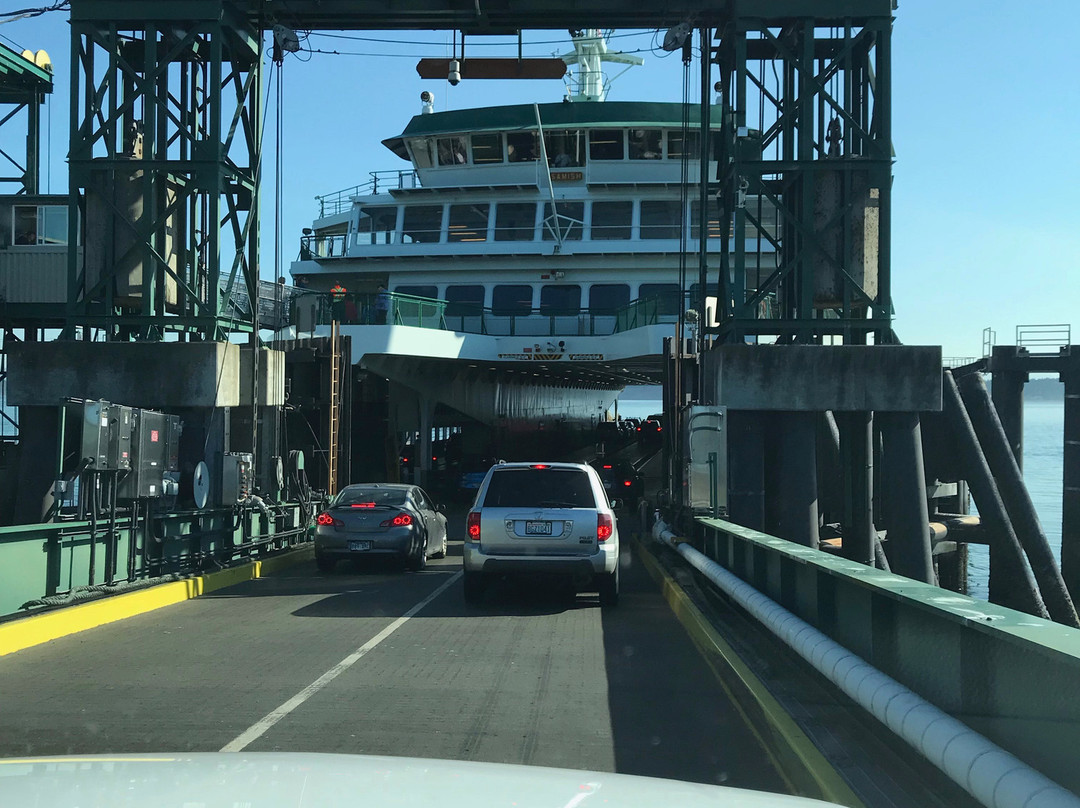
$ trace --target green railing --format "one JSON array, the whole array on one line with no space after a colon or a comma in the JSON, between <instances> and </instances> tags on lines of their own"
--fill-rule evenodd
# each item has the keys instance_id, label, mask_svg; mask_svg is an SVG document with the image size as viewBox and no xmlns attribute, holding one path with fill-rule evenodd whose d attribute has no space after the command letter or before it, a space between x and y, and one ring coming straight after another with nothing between
<instances>
[{"instance_id":1,"label":"green railing","mask_svg":"<svg viewBox=\"0 0 1080 808\"><path fill-rule=\"evenodd\" d=\"M291 299L291 322L302 330L309 330L308 326L329 325L333 319L344 325L401 325L445 330L444 314L446 301L395 293L355 293L347 292L336 295L320 292L302 292Z\"/></svg>"},{"instance_id":2,"label":"green railing","mask_svg":"<svg viewBox=\"0 0 1080 808\"><path fill-rule=\"evenodd\" d=\"M596 311L574 309L534 308L494 309L471 304L386 292L381 307L379 293L343 293L336 296L326 292L302 292L291 299L291 321L301 331L308 331L319 325L329 325L335 318L341 325L400 325L496 336L554 337L563 336L605 336L658 323L675 322L679 311L678 296L656 296L637 300L616 310Z\"/></svg>"},{"instance_id":3,"label":"green railing","mask_svg":"<svg viewBox=\"0 0 1080 808\"><path fill-rule=\"evenodd\" d=\"M135 582L171 574L181 575L216 569L235 559L258 555L307 541L306 511L297 504L271 505L268 514L250 510L238 514L232 507L170 513L126 513L113 520L73 521L0 527L0 617L16 613L26 604L44 598L60 598L81 592L118 592Z\"/></svg>"},{"instance_id":4,"label":"green railing","mask_svg":"<svg viewBox=\"0 0 1080 808\"><path fill-rule=\"evenodd\" d=\"M701 552L844 647L1067 788L1080 792L1080 775L1075 752L1080 744L1080 700L1074 697L1080 676L1080 631L864 565L720 519L697 518L692 544Z\"/></svg>"}]
</instances>

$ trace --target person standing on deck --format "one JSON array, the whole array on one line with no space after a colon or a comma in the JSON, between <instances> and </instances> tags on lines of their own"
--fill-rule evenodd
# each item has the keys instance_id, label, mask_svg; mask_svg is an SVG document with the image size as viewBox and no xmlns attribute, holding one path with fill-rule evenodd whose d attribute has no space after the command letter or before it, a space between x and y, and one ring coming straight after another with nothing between
<instances>
[{"instance_id":1,"label":"person standing on deck","mask_svg":"<svg viewBox=\"0 0 1080 808\"><path fill-rule=\"evenodd\" d=\"M332 315L335 320L342 320L344 315L344 302L347 291L340 281L336 281L334 285L330 290L332 309Z\"/></svg>"},{"instance_id":2,"label":"person standing on deck","mask_svg":"<svg viewBox=\"0 0 1080 808\"><path fill-rule=\"evenodd\" d=\"M375 303L376 311L376 324L386 324L390 305L390 298L385 286L380 283L378 290Z\"/></svg>"}]
</instances>

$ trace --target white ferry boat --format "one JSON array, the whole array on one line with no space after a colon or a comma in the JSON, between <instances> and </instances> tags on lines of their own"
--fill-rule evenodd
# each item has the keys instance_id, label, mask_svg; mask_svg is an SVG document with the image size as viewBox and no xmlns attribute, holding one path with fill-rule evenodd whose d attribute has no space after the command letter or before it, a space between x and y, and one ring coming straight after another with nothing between
<instances>
[{"instance_id":1,"label":"white ferry boat","mask_svg":"<svg viewBox=\"0 0 1080 808\"><path fill-rule=\"evenodd\" d=\"M408 168L371 173L366 183L318 198L319 215L301 239L301 257L291 267L295 283L312 293L299 298L298 332L327 333L331 316L351 339L353 363L390 381L390 396L417 395L422 430L438 404L502 432L593 428L625 385L661 383L663 338L674 336L679 313L698 306L700 105L607 101L604 62L640 63L640 58L609 51L599 31L586 30L573 38L574 51L562 57L571 69L567 95L558 103L510 105L437 112L428 93L422 95L422 108L401 133L382 142ZM759 267L747 266L747 278L769 275L777 264L772 246L764 240L746 252L758 256ZM707 251L719 254L722 224L715 209L708 212ZM685 256L687 285L680 289L680 256ZM711 128L719 128L721 106L714 105ZM404 409L392 400L391 413Z\"/></svg>"}]
</instances>

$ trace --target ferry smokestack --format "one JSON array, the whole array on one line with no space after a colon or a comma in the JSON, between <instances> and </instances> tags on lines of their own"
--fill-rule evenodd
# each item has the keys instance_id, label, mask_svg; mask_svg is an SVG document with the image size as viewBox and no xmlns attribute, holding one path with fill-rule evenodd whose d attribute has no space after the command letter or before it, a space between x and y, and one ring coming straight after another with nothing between
<instances>
[{"instance_id":1,"label":"ferry smokestack","mask_svg":"<svg viewBox=\"0 0 1080 808\"><path fill-rule=\"evenodd\" d=\"M423 91L421 94L422 107L421 114L431 114L433 110L434 99L433 94L428 91Z\"/></svg>"}]
</instances>

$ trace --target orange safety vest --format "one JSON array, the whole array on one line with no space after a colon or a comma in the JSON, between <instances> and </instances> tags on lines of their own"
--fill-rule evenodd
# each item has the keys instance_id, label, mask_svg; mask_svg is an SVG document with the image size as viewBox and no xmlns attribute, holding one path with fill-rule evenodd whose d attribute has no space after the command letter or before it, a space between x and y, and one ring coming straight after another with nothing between
<instances>
[{"instance_id":1,"label":"orange safety vest","mask_svg":"<svg viewBox=\"0 0 1080 808\"><path fill-rule=\"evenodd\" d=\"M339 284L332 287L330 291L334 302L339 302L343 300L347 290Z\"/></svg>"}]
</instances>

